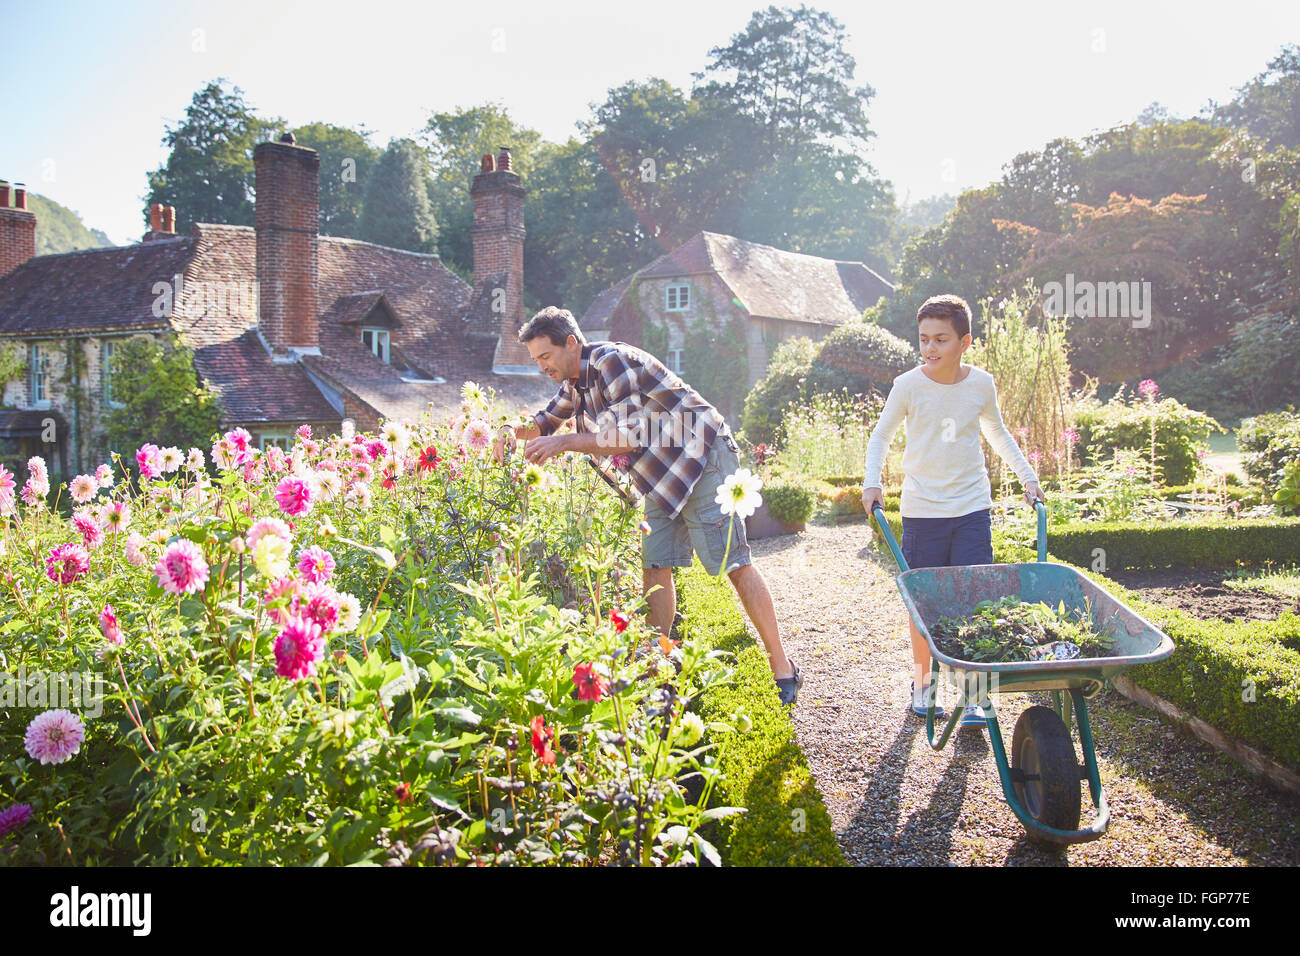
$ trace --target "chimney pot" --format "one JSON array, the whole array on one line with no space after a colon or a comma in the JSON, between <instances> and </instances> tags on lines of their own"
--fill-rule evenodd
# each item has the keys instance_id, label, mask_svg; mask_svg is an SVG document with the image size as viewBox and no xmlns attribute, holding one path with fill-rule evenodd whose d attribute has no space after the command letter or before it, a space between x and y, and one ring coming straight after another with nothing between
<instances>
[{"instance_id":1,"label":"chimney pot","mask_svg":"<svg viewBox=\"0 0 1300 956\"><path fill-rule=\"evenodd\" d=\"M171 205L165 205L162 211L162 231L171 234L175 234L175 207Z\"/></svg>"},{"instance_id":2,"label":"chimney pot","mask_svg":"<svg viewBox=\"0 0 1300 956\"><path fill-rule=\"evenodd\" d=\"M25 185L21 183L14 183L14 208L22 210L27 210L26 192Z\"/></svg>"},{"instance_id":3,"label":"chimney pot","mask_svg":"<svg viewBox=\"0 0 1300 956\"><path fill-rule=\"evenodd\" d=\"M156 232L161 231L162 211L163 207L161 203L152 203L149 208L150 216L150 232Z\"/></svg>"},{"instance_id":4,"label":"chimney pot","mask_svg":"<svg viewBox=\"0 0 1300 956\"><path fill-rule=\"evenodd\" d=\"M0 208L9 208L9 201L10 187L7 181L0 180Z\"/></svg>"},{"instance_id":5,"label":"chimney pot","mask_svg":"<svg viewBox=\"0 0 1300 956\"><path fill-rule=\"evenodd\" d=\"M292 145L296 145L296 136L291 132L285 132L280 138L280 142Z\"/></svg>"},{"instance_id":6,"label":"chimney pot","mask_svg":"<svg viewBox=\"0 0 1300 956\"><path fill-rule=\"evenodd\" d=\"M502 147L496 163L498 171L511 171L511 155L508 147Z\"/></svg>"},{"instance_id":7,"label":"chimney pot","mask_svg":"<svg viewBox=\"0 0 1300 956\"><path fill-rule=\"evenodd\" d=\"M486 173L495 171L495 162L494 157L490 154L484 154L481 158L481 172Z\"/></svg>"}]
</instances>

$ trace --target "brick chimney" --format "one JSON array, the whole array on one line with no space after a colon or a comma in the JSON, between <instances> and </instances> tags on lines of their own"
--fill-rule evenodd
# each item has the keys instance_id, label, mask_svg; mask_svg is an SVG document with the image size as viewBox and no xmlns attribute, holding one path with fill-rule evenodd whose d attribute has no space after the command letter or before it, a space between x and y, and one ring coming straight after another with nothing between
<instances>
[{"instance_id":1,"label":"brick chimney","mask_svg":"<svg viewBox=\"0 0 1300 956\"><path fill-rule=\"evenodd\" d=\"M150 206L150 228L142 238L142 242L147 242L175 238L175 206L153 203Z\"/></svg>"},{"instance_id":2,"label":"brick chimney","mask_svg":"<svg viewBox=\"0 0 1300 956\"><path fill-rule=\"evenodd\" d=\"M8 273L35 255L36 216L27 210L26 193L25 187L20 183L13 184L13 206L10 205L10 190L8 182L0 182L0 275Z\"/></svg>"},{"instance_id":3,"label":"brick chimney","mask_svg":"<svg viewBox=\"0 0 1300 956\"><path fill-rule=\"evenodd\" d=\"M517 174L511 171L511 159L508 147L503 147L494 162L491 156L483 156L480 173L475 176L470 190L473 206L472 236L474 272L474 291L476 299L491 283L493 290L504 276L504 297L489 297L489 309L499 301L502 308L495 310L499 332L492 370L499 374L540 374L526 347L517 338L519 328L524 323L523 282L524 206L525 191Z\"/></svg>"},{"instance_id":4,"label":"brick chimney","mask_svg":"<svg viewBox=\"0 0 1300 956\"><path fill-rule=\"evenodd\" d=\"M296 362L302 354L320 354L318 336L318 307L319 154L314 150L295 145L292 134L287 134L278 142L265 142L255 146L255 222L260 338L275 362Z\"/></svg>"}]
</instances>

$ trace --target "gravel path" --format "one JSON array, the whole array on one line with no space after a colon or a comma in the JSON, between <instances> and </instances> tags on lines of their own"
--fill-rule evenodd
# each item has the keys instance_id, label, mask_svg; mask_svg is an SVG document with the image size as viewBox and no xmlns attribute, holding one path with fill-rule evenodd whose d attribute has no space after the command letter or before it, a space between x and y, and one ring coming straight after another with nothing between
<instances>
[{"instance_id":1,"label":"gravel path","mask_svg":"<svg viewBox=\"0 0 1300 956\"><path fill-rule=\"evenodd\" d=\"M1004 801L986 732L960 731L942 752L929 749L922 720L906 712L911 666L906 614L894 582L894 567L869 548L871 531L862 520L833 527L812 525L802 534L750 542L753 555L773 594L787 651L798 661L806 679L793 714L798 740L816 777L846 859L861 865L1300 865L1300 797L1270 788L1224 755L1160 722L1157 716L1108 689L1089 703L1102 781L1112 808L1111 829L1101 839L1053 853L1034 846ZM1007 747L1018 715L1031 703L1051 703L1046 694L999 694L995 699ZM1083 791L1084 819L1092 819L1086 784Z\"/></svg>"}]
</instances>

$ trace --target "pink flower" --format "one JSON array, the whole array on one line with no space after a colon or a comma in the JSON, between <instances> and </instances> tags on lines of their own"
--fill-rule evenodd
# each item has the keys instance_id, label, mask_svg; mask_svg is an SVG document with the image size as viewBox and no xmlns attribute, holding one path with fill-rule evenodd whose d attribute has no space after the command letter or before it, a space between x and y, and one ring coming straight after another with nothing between
<instances>
[{"instance_id":1,"label":"pink flower","mask_svg":"<svg viewBox=\"0 0 1300 956\"><path fill-rule=\"evenodd\" d=\"M15 804L0 813L0 837L6 836L24 826L31 819L31 808L29 804Z\"/></svg>"},{"instance_id":2,"label":"pink flower","mask_svg":"<svg viewBox=\"0 0 1300 956\"><path fill-rule=\"evenodd\" d=\"M223 440L229 443L240 455L238 463L243 464L251 455L252 435L242 427L238 427L229 431L223 436Z\"/></svg>"},{"instance_id":3,"label":"pink flower","mask_svg":"<svg viewBox=\"0 0 1300 956\"><path fill-rule=\"evenodd\" d=\"M87 548L97 548L103 543L104 537L103 530L97 519L88 508L79 508L74 514L71 520L74 527L82 536L83 542Z\"/></svg>"},{"instance_id":4,"label":"pink flower","mask_svg":"<svg viewBox=\"0 0 1300 956\"><path fill-rule=\"evenodd\" d=\"M491 441L491 426L485 419L475 418L466 423L462 436L463 443L479 453L488 447Z\"/></svg>"},{"instance_id":5,"label":"pink flower","mask_svg":"<svg viewBox=\"0 0 1300 956\"><path fill-rule=\"evenodd\" d=\"M95 471L95 478L98 485L101 489L111 487L114 482L114 476L111 467L107 464L101 464Z\"/></svg>"},{"instance_id":6,"label":"pink flower","mask_svg":"<svg viewBox=\"0 0 1300 956\"><path fill-rule=\"evenodd\" d=\"M290 617L274 642L274 653L277 663L276 670L279 675L291 679L300 679L315 672L315 664L323 658L324 642L319 624L297 617Z\"/></svg>"},{"instance_id":7,"label":"pink flower","mask_svg":"<svg viewBox=\"0 0 1300 956\"><path fill-rule=\"evenodd\" d=\"M341 596L326 584L310 584L300 590L293 603L294 613L319 626L323 634L331 632L338 624L341 613Z\"/></svg>"},{"instance_id":8,"label":"pink flower","mask_svg":"<svg viewBox=\"0 0 1300 956\"><path fill-rule=\"evenodd\" d=\"M147 443L137 450L136 455L137 464L142 478L147 479L157 477L162 473L160 450L157 446L151 443Z\"/></svg>"},{"instance_id":9,"label":"pink flower","mask_svg":"<svg viewBox=\"0 0 1300 956\"><path fill-rule=\"evenodd\" d=\"M27 464L29 471L29 477L36 480L37 484L44 484L48 492L48 473L45 461L41 456L33 456L28 459Z\"/></svg>"},{"instance_id":10,"label":"pink flower","mask_svg":"<svg viewBox=\"0 0 1300 956\"><path fill-rule=\"evenodd\" d=\"M82 474L75 477L69 484L69 491L72 498L78 503L85 503L94 498L100 488L94 476Z\"/></svg>"},{"instance_id":11,"label":"pink flower","mask_svg":"<svg viewBox=\"0 0 1300 956\"><path fill-rule=\"evenodd\" d=\"M239 451L229 442L224 438L216 441L213 445L211 451L212 460L216 467L224 471L232 470L239 462Z\"/></svg>"},{"instance_id":12,"label":"pink flower","mask_svg":"<svg viewBox=\"0 0 1300 956\"><path fill-rule=\"evenodd\" d=\"M277 446L272 445L265 450L265 458L266 468L271 472L286 471L289 463L283 451Z\"/></svg>"},{"instance_id":13,"label":"pink flower","mask_svg":"<svg viewBox=\"0 0 1300 956\"><path fill-rule=\"evenodd\" d=\"M1066 428L1062 434L1063 439L1067 445L1072 446L1078 443L1079 439L1079 433L1074 428Z\"/></svg>"},{"instance_id":14,"label":"pink flower","mask_svg":"<svg viewBox=\"0 0 1300 956\"><path fill-rule=\"evenodd\" d=\"M45 502L45 497L48 492L48 486L44 485L34 478L29 478L25 483L21 493L24 502L31 508L40 508Z\"/></svg>"},{"instance_id":15,"label":"pink flower","mask_svg":"<svg viewBox=\"0 0 1300 956\"><path fill-rule=\"evenodd\" d=\"M124 642L122 632L112 604L104 606L98 617L101 628L106 639L111 643L120 645Z\"/></svg>"},{"instance_id":16,"label":"pink flower","mask_svg":"<svg viewBox=\"0 0 1300 956\"><path fill-rule=\"evenodd\" d=\"M298 427L295 432L296 437L300 439L310 439L312 432L310 424L303 424Z\"/></svg>"},{"instance_id":17,"label":"pink flower","mask_svg":"<svg viewBox=\"0 0 1300 956\"><path fill-rule=\"evenodd\" d=\"M252 525L246 536L246 542L249 548L253 548L261 537L267 534L271 534L282 538L288 541L292 541L292 534L288 525L282 519L271 517L260 519Z\"/></svg>"},{"instance_id":18,"label":"pink flower","mask_svg":"<svg viewBox=\"0 0 1300 956\"><path fill-rule=\"evenodd\" d=\"M66 709L46 710L31 721L25 733L25 747L28 754L42 764L60 764L76 754L85 736L85 729L81 720Z\"/></svg>"},{"instance_id":19,"label":"pink flower","mask_svg":"<svg viewBox=\"0 0 1300 956\"><path fill-rule=\"evenodd\" d=\"M1158 385L1151 379L1146 379L1141 382L1138 387L1139 393L1150 400L1154 400L1159 391Z\"/></svg>"},{"instance_id":20,"label":"pink flower","mask_svg":"<svg viewBox=\"0 0 1300 956\"><path fill-rule=\"evenodd\" d=\"M158 583L169 593L178 594L195 593L203 590L209 578L209 567L199 546L188 539L182 538L168 545L154 570L158 578Z\"/></svg>"},{"instance_id":21,"label":"pink flower","mask_svg":"<svg viewBox=\"0 0 1300 956\"><path fill-rule=\"evenodd\" d=\"M1027 456L1028 461L1035 467L1038 465L1041 459L1041 454L1037 451L1030 451Z\"/></svg>"},{"instance_id":22,"label":"pink flower","mask_svg":"<svg viewBox=\"0 0 1300 956\"><path fill-rule=\"evenodd\" d=\"M354 466L350 474L352 482L367 483L373 478L373 469L368 463L360 463Z\"/></svg>"},{"instance_id":23,"label":"pink flower","mask_svg":"<svg viewBox=\"0 0 1300 956\"><path fill-rule=\"evenodd\" d=\"M46 575L52 580L64 585L73 583L89 571L89 554L81 544L67 543L52 549L46 559Z\"/></svg>"},{"instance_id":24,"label":"pink flower","mask_svg":"<svg viewBox=\"0 0 1300 956\"><path fill-rule=\"evenodd\" d=\"M313 506L313 490L310 482L296 476L287 476L277 484L274 497L278 505L284 513L294 517L302 515L311 511Z\"/></svg>"},{"instance_id":25,"label":"pink flower","mask_svg":"<svg viewBox=\"0 0 1300 956\"><path fill-rule=\"evenodd\" d=\"M124 501L113 501L103 504L98 513L99 524L109 533L114 534L122 532L131 524L131 511L129 505Z\"/></svg>"},{"instance_id":26,"label":"pink flower","mask_svg":"<svg viewBox=\"0 0 1300 956\"><path fill-rule=\"evenodd\" d=\"M139 567L144 566L146 559L143 549L146 542L144 538L137 532L132 532L127 539L125 546L125 552L129 563L134 566Z\"/></svg>"},{"instance_id":27,"label":"pink flower","mask_svg":"<svg viewBox=\"0 0 1300 956\"><path fill-rule=\"evenodd\" d=\"M298 569L304 579L310 583L321 583L327 581L331 576L335 567L335 560L329 552L317 545L312 546L300 552L299 556Z\"/></svg>"},{"instance_id":28,"label":"pink flower","mask_svg":"<svg viewBox=\"0 0 1300 956\"><path fill-rule=\"evenodd\" d=\"M9 471L0 463L0 495L8 494L11 497L14 493L15 483L13 473Z\"/></svg>"},{"instance_id":29,"label":"pink flower","mask_svg":"<svg viewBox=\"0 0 1300 956\"><path fill-rule=\"evenodd\" d=\"M250 460L243 465L243 477L246 484L256 487L262 483L263 477L262 470L258 462Z\"/></svg>"},{"instance_id":30,"label":"pink flower","mask_svg":"<svg viewBox=\"0 0 1300 956\"><path fill-rule=\"evenodd\" d=\"M1029 429L1025 426L1014 428L1014 436L1019 441L1024 441L1027 437L1029 433Z\"/></svg>"},{"instance_id":31,"label":"pink flower","mask_svg":"<svg viewBox=\"0 0 1300 956\"><path fill-rule=\"evenodd\" d=\"M268 609L268 615L275 624L284 625L293 614L297 605L297 601L302 585L296 578L286 576L273 582L268 586L263 598L263 603ZM288 608L270 606L284 598L288 599Z\"/></svg>"}]
</instances>

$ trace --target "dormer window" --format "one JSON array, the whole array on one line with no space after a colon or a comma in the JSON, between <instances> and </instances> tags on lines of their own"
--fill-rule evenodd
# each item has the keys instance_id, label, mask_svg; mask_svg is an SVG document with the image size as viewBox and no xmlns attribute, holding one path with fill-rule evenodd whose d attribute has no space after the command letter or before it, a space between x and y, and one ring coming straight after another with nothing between
<instances>
[{"instance_id":1,"label":"dormer window","mask_svg":"<svg viewBox=\"0 0 1300 956\"><path fill-rule=\"evenodd\" d=\"M687 311L690 305L690 286L684 283L666 286L666 295L665 310L670 312Z\"/></svg>"},{"instance_id":2,"label":"dormer window","mask_svg":"<svg viewBox=\"0 0 1300 956\"><path fill-rule=\"evenodd\" d=\"M386 364L390 364L390 335L389 330L375 327L363 327L361 331L361 337L363 345L382 361Z\"/></svg>"}]
</instances>

